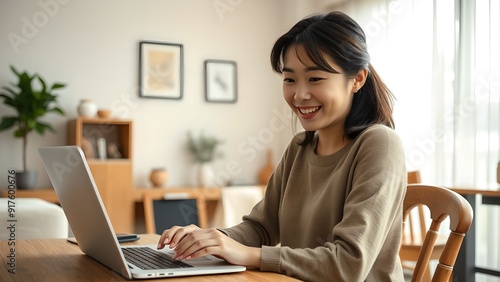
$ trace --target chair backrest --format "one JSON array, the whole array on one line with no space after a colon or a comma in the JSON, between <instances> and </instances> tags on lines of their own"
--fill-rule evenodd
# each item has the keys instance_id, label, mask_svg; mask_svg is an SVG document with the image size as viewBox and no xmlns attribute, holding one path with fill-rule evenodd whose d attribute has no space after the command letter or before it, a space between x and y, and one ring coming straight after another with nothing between
<instances>
[{"instance_id":1,"label":"chair backrest","mask_svg":"<svg viewBox=\"0 0 500 282\"><path fill-rule=\"evenodd\" d=\"M439 228L443 220L449 217L450 227L450 232L444 249L439 259L439 262L433 276L432 281L448 281L450 277L464 237L468 231L472 223L473 217L473 211L469 203L460 195L448 189L435 186L416 184L408 184L404 201L403 212L403 225L407 224L408 216L411 210L421 204L429 207L432 222L426 234L412 278L412 281L421 281L428 266L431 254L439 232Z\"/></svg>"},{"instance_id":2,"label":"chair backrest","mask_svg":"<svg viewBox=\"0 0 500 282\"><path fill-rule=\"evenodd\" d=\"M418 220L412 220L412 216L409 217L408 222L407 230L404 230L403 237L403 242L414 244L418 244L422 243L424 238L427 231L427 225L428 221L425 216L424 205L418 205L416 212L417 217L418 215ZM407 184L414 184L421 183L421 176L419 170L415 171L409 171L407 174Z\"/></svg>"},{"instance_id":3,"label":"chair backrest","mask_svg":"<svg viewBox=\"0 0 500 282\"><path fill-rule=\"evenodd\" d=\"M412 184L421 183L421 176L419 171L409 171L407 174L407 180L408 184Z\"/></svg>"}]
</instances>

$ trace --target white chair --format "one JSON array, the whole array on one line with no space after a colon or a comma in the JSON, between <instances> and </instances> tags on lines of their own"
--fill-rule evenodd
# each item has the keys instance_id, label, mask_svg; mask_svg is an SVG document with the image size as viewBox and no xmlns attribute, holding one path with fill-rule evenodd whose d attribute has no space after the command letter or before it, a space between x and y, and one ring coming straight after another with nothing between
<instances>
[{"instance_id":1,"label":"white chair","mask_svg":"<svg viewBox=\"0 0 500 282\"><path fill-rule=\"evenodd\" d=\"M69 228L68 222L62 208L57 205L38 198L18 198L13 201L6 198L0 198L0 221L4 224L0 230L0 240L8 240L9 238L22 239L34 239L57 238L68 238ZM8 211L9 203L13 210ZM14 224L12 228L8 228L10 224Z\"/></svg>"},{"instance_id":2,"label":"white chair","mask_svg":"<svg viewBox=\"0 0 500 282\"><path fill-rule=\"evenodd\" d=\"M242 217L249 214L254 206L263 198L263 188L260 186L230 186L221 188L221 201L217 207L215 213L214 220L210 225L214 227L219 227L223 228L230 227L242 222Z\"/></svg>"}]
</instances>

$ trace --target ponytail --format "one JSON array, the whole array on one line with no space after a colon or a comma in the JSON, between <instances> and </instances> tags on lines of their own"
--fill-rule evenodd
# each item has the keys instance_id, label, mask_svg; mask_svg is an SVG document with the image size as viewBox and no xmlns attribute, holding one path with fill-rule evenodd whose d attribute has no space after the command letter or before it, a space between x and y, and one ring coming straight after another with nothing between
<instances>
[{"instance_id":1,"label":"ponytail","mask_svg":"<svg viewBox=\"0 0 500 282\"><path fill-rule=\"evenodd\" d=\"M345 121L345 133L350 139L354 138L365 129L375 124L382 124L394 129L395 125L392 116L393 104L394 96L382 80L371 64L368 65L368 75L364 85L354 96L351 109Z\"/></svg>"}]
</instances>

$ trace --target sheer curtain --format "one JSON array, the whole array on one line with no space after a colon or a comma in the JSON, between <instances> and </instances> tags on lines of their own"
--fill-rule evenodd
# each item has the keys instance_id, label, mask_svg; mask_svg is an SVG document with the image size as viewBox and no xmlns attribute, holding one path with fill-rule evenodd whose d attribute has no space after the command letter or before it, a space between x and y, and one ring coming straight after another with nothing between
<instances>
[{"instance_id":1,"label":"sheer curtain","mask_svg":"<svg viewBox=\"0 0 500 282\"><path fill-rule=\"evenodd\" d=\"M500 159L499 121L500 99L500 8L499 1L476 0L478 1L463 1L461 12L461 20L462 36L459 46L462 50L458 59L459 63L456 70L458 80L456 84L454 107L456 124L454 128L455 138L453 161L454 167L452 182L457 185L496 186L496 170L497 164Z\"/></svg>"},{"instance_id":2,"label":"sheer curtain","mask_svg":"<svg viewBox=\"0 0 500 282\"><path fill-rule=\"evenodd\" d=\"M434 1L430 0L395 0L391 1L379 0L358 0L346 2L340 6L333 6L328 8L343 10L357 20L364 29L366 34L373 65L393 92L397 100L394 111L396 127L405 145L408 170L421 170L423 180L442 183L451 176L451 172L445 172L449 175L443 179L442 165L435 162L444 159L445 151L441 148L449 148L453 141L453 130L452 112L445 114L453 104L453 90L456 34L455 27L453 0ZM447 10L440 5L448 5Z\"/></svg>"},{"instance_id":3,"label":"sheer curtain","mask_svg":"<svg viewBox=\"0 0 500 282\"><path fill-rule=\"evenodd\" d=\"M460 63L456 70L459 81L456 85L454 108L458 121L454 129L455 136L454 153L448 155L447 162L454 164L453 181L459 185L474 185L482 187L496 186L496 169L500 156L499 124L500 99L500 1L475 0L477 1L463 1L461 12L461 38L459 46L462 50L458 59ZM494 206L478 205L478 209L475 217L477 229L476 259L478 266L500 270L500 233L499 229L500 217L500 207ZM500 279L478 274L477 281L500 281Z\"/></svg>"},{"instance_id":4,"label":"sheer curtain","mask_svg":"<svg viewBox=\"0 0 500 282\"><path fill-rule=\"evenodd\" d=\"M423 182L456 187L498 187L496 180L496 170L500 157L499 119L500 107L500 0L356 0L328 6L327 10L341 10L352 16L365 30L373 65L394 93L397 100L394 113L397 130L405 145L408 170L421 170ZM500 207L481 205L479 198L475 218L477 235L476 258L478 266L500 270ZM500 279L478 274L476 281L500 281Z\"/></svg>"}]
</instances>

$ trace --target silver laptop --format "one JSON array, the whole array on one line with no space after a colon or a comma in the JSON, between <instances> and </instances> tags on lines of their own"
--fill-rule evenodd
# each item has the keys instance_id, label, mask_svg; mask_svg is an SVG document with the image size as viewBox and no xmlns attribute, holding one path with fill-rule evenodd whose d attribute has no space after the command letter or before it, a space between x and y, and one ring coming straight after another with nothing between
<instances>
[{"instance_id":1,"label":"silver laptop","mask_svg":"<svg viewBox=\"0 0 500 282\"><path fill-rule=\"evenodd\" d=\"M244 271L245 267L230 264L213 256L207 256L199 259L180 261L171 258L174 252L166 246L163 250L158 251L155 245L148 245L124 247L120 246L82 151L78 146L60 146L39 148L39 152L43 160L47 172L80 248L84 253L129 279L157 278L228 273Z\"/></svg>"}]
</instances>

